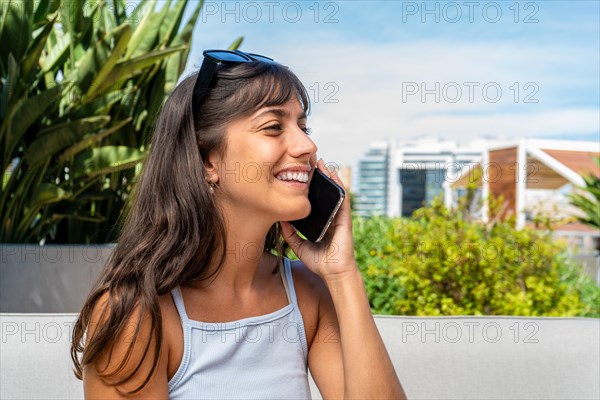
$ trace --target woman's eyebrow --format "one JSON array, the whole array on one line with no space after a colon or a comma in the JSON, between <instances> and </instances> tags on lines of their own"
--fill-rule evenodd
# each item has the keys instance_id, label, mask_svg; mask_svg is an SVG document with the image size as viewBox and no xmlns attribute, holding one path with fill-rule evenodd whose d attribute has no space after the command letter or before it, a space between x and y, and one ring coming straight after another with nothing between
<instances>
[{"instance_id":1,"label":"woman's eyebrow","mask_svg":"<svg viewBox=\"0 0 600 400\"><path fill-rule=\"evenodd\" d=\"M263 112L256 116L253 120L254 121L263 116L266 114L273 114L276 116L283 118L288 118L290 117L290 113L286 110L282 108L273 108L275 109L270 109ZM307 117L305 111L301 111L298 115L298 119L306 119Z\"/></svg>"}]
</instances>

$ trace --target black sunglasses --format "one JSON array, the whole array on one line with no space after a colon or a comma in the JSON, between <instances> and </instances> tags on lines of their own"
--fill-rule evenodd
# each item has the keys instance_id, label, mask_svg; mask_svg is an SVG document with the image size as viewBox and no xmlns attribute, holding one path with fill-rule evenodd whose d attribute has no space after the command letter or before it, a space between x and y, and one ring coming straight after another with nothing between
<instances>
[{"instance_id":1,"label":"black sunglasses","mask_svg":"<svg viewBox=\"0 0 600 400\"><path fill-rule=\"evenodd\" d=\"M192 105L193 115L196 115L209 88L218 65L223 64L235 64L247 62L259 61L272 63L275 61L268 57L251 53L247 53L237 50L205 50L203 53L204 58L194 86L192 98Z\"/></svg>"}]
</instances>

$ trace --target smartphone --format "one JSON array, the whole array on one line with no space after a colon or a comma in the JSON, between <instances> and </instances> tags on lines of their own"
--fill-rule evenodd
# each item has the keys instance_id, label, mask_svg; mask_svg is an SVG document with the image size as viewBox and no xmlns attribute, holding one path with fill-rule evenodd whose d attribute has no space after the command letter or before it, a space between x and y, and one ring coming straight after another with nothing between
<instances>
[{"instance_id":1,"label":"smartphone","mask_svg":"<svg viewBox=\"0 0 600 400\"><path fill-rule=\"evenodd\" d=\"M345 190L325 174L320 169L316 168L309 186L308 196L311 206L311 212L307 217L299 220L290 221L290 224L310 241L315 243L321 241L345 198Z\"/></svg>"}]
</instances>

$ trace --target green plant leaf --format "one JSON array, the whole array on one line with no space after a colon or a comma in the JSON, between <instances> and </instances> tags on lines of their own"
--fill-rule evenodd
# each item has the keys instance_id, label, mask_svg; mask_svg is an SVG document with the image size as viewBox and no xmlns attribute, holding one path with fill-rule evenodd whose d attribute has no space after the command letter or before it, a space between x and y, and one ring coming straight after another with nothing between
<instances>
[{"instance_id":1,"label":"green plant leaf","mask_svg":"<svg viewBox=\"0 0 600 400\"><path fill-rule=\"evenodd\" d=\"M107 129L105 129L96 134L90 136L78 142L74 145L65 150L58 158L57 163L62 164L69 158L73 157L73 156L94 144L98 143L105 138L117 132L126 125L132 121L131 117L119 122Z\"/></svg>"},{"instance_id":2,"label":"green plant leaf","mask_svg":"<svg viewBox=\"0 0 600 400\"><path fill-rule=\"evenodd\" d=\"M55 70L58 66L58 64L63 62L66 57L72 40L69 32L63 33L59 31L59 36L57 39L56 43L50 43L50 41L46 42L47 50L47 55L40 57L40 65L42 68L42 73L46 73Z\"/></svg>"},{"instance_id":3,"label":"green plant leaf","mask_svg":"<svg viewBox=\"0 0 600 400\"><path fill-rule=\"evenodd\" d=\"M106 116L96 116L52 126L41 131L38 138L30 145L28 151L23 158L31 165L34 166L46 161L46 160L65 148L72 145L82 138L84 134L92 132L104 126L110 121L110 117Z\"/></svg>"},{"instance_id":4,"label":"green plant leaf","mask_svg":"<svg viewBox=\"0 0 600 400\"><path fill-rule=\"evenodd\" d=\"M232 42L228 48L230 50L237 50L241 45L244 39L244 36L241 36Z\"/></svg>"},{"instance_id":5,"label":"green plant leaf","mask_svg":"<svg viewBox=\"0 0 600 400\"><path fill-rule=\"evenodd\" d=\"M51 104L55 103L62 89L62 85L58 85L30 98L23 98L18 101L10 115L6 119L1 122L7 126L7 134L6 151L9 152L15 144L22 136L29 127L39 118L40 118Z\"/></svg>"},{"instance_id":6,"label":"green plant leaf","mask_svg":"<svg viewBox=\"0 0 600 400\"><path fill-rule=\"evenodd\" d=\"M3 43L0 47L0 57L3 61L4 66L4 60L8 59L9 54L12 54L15 59L21 61L25 54L31 39L32 29L29 20L31 13L31 2L24 2L14 1L2 4L2 8L6 11L5 12L2 28L0 32L0 43ZM2 71L3 76L6 71Z\"/></svg>"},{"instance_id":7,"label":"green plant leaf","mask_svg":"<svg viewBox=\"0 0 600 400\"><path fill-rule=\"evenodd\" d=\"M38 209L45 205L53 203L60 201L64 199L68 199L70 195L67 191L56 185L51 183L43 183L38 186L36 190L32 196L29 204L29 208L37 210Z\"/></svg>"},{"instance_id":8,"label":"green plant leaf","mask_svg":"<svg viewBox=\"0 0 600 400\"><path fill-rule=\"evenodd\" d=\"M119 60L125 51L132 35L131 27L125 23L112 31L107 40L116 39L116 43L108 57L103 63L102 67L96 74L86 94L87 97L94 98L98 95L96 89L100 87L102 83L113 69L115 65Z\"/></svg>"},{"instance_id":9,"label":"green plant leaf","mask_svg":"<svg viewBox=\"0 0 600 400\"><path fill-rule=\"evenodd\" d=\"M130 168L132 167L143 159L144 153L137 149L125 146L105 146L103 147L87 150L78 154L75 159L74 166L74 173L75 179L84 175L91 177Z\"/></svg>"},{"instance_id":10,"label":"green plant leaf","mask_svg":"<svg viewBox=\"0 0 600 400\"><path fill-rule=\"evenodd\" d=\"M154 49L156 49L159 42L159 38L158 36L162 22L168 11L168 3L158 12L154 11L156 1L153 0L144 7L144 16L133 35L131 40L131 44L125 56L125 59L136 58L145 54Z\"/></svg>"},{"instance_id":11,"label":"green plant leaf","mask_svg":"<svg viewBox=\"0 0 600 400\"><path fill-rule=\"evenodd\" d=\"M27 82L34 77L39 64L40 56L46 44L49 35L52 30L55 19L53 18L50 22L46 24L41 28L41 32L35 36L26 53L22 65L23 77Z\"/></svg>"},{"instance_id":12,"label":"green plant leaf","mask_svg":"<svg viewBox=\"0 0 600 400\"><path fill-rule=\"evenodd\" d=\"M165 48L171 45L172 40L175 38L178 29L181 24L184 12L186 8L187 2L186 0L177 0L175 7L167 7L167 12L160 26L159 32L160 42L160 47Z\"/></svg>"},{"instance_id":13,"label":"green plant leaf","mask_svg":"<svg viewBox=\"0 0 600 400\"><path fill-rule=\"evenodd\" d=\"M117 82L127 79L141 72L140 71L161 61L172 54L183 51L185 46L174 47L158 51L116 64L114 68L110 72L102 84L98 87L98 91L102 92L113 85Z\"/></svg>"}]
</instances>

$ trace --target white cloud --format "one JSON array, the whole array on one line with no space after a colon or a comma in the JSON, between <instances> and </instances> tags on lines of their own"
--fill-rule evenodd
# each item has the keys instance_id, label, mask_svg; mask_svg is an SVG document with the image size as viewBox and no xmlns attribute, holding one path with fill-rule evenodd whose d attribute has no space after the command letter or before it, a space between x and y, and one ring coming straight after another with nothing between
<instances>
[{"instance_id":1,"label":"white cloud","mask_svg":"<svg viewBox=\"0 0 600 400\"><path fill-rule=\"evenodd\" d=\"M499 135L513 137L547 135L570 133L577 134L600 131L598 108L567 107L560 104L570 80L589 82L591 77L578 75L577 66L585 52L580 49L545 48L507 43L495 45L446 43L438 41L413 42L409 43L389 43L382 46L358 43L310 43L294 46L294 52L285 46L278 47L273 56L292 68L307 87L313 98L319 92L320 101L313 104L313 116L310 122L315 131L314 137L324 158L342 164L352 165L368 146L370 141L391 137L409 137L419 135L432 135L461 140L469 140L481 135ZM323 103L323 96L333 92L331 86L326 90L326 83L333 83L339 89L333 97L338 103ZM439 89L437 102L433 92L421 98L421 87L435 91L437 81ZM414 95L407 95L407 89L415 90L415 84L419 91ZM461 97L457 100L457 89L461 91Z\"/></svg>"}]
</instances>

